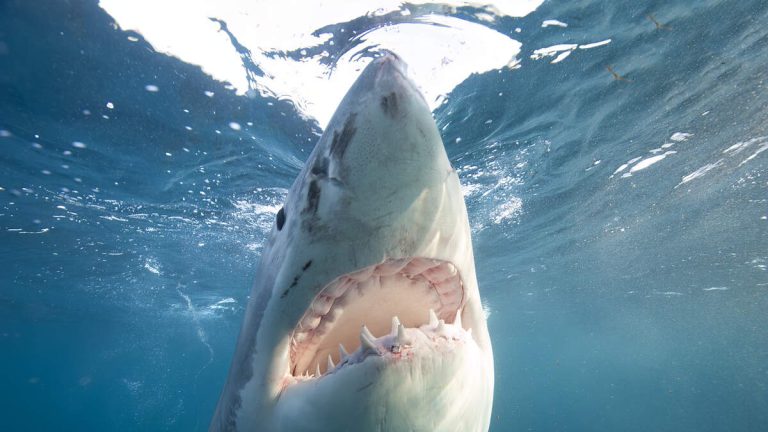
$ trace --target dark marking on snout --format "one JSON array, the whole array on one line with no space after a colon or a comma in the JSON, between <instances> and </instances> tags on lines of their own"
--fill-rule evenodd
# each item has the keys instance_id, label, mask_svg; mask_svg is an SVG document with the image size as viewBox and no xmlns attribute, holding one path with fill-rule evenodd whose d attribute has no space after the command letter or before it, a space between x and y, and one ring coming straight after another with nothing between
<instances>
[{"instance_id":1,"label":"dark marking on snout","mask_svg":"<svg viewBox=\"0 0 768 432\"><path fill-rule=\"evenodd\" d=\"M306 262L302 268L302 271L306 271L312 264L312 260L310 260Z\"/></svg>"},{"instance_id":2,"label":"dark marking on snout","mask_svg":"<svg viewBox=\"0 0 768 432\"><path fill-rule=\"evenodd\" d=\"M327 157L318 157L312 167L311 172L313 175L324 178L329 176L329 161Z\"/></svg>"},{"instance_id":3,"label":"dark marking on snout","mask_svg":"<svg viewBox=\"0 0 768 432\"><path fill-rule=\"evenodd\" d=\"M347 118L341 131L334 131L333 139L330 148L330 155L338 160L342 158L348 146L358 129L355 127L356 113L351 113Z\"/></svg>"},{"instance_id":4,"label":"dark marking on snout","mask_svg":"<svg viewBox=\"0 0 768 432\"><path fill-rule=\"evenodd\" d=\"M388 95L382 97L381 102L381 107L385 114L393 118L397 117L398 111L398 100L396 92L392 92Z\"/></svg>"},{"instance_id":5,"label":"dark marking on snout","mask_svg":"<svg viewBox=\"0 0 768 432\"><path fill-rule=\"evenodd\" d=\"M321 190L317 180L312 179L309 184L307 196L307 203L303 211L304 214L308 214L315 215L317 212L320 200Z\"/></svg>"}]
</instances>

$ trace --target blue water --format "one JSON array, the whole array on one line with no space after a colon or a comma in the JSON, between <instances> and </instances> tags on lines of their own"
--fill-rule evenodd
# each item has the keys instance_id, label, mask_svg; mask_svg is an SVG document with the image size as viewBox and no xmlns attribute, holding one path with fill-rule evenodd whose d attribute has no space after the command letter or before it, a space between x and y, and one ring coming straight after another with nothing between
<instances>
[{"instance_id":1,"label":"blue water","mask_svg":"<svg viewBox=\"0 0 768 432\"><path fill-rule=\"evenodd\" d=\"M435 113L448 151L465 184L480 285L488 311L497 371L493 431L768 431L768 26L768 4L764 1L547 1L527 17L500 19L493 28L523 42L520 67L470 76ZM224 381L262 244L285 193L322 129L299 114L290 100L239 96L194 66L154 51L138 34L122 32L94 1L2 1L0 5L0 410L4 430L205 430ZM598 49L577 50L560 63L529 58L534 49L565 43L587 43L610 38L612 43ZM368 16L354 22L358 27L375 26L388 18ZM569 24L567 28L540 27L552 17ZM444 11L466 19L471 8ZM150 81L161 91L145 91Z\"/></svg>"}]
</instances>

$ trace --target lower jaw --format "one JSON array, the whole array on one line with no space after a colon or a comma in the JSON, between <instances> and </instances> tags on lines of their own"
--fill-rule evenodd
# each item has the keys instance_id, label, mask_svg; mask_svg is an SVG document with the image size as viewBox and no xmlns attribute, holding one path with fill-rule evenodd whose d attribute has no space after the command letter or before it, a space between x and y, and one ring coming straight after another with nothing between
<instances>
[{"instance_id":1,"label":"lower jaw","mask_svg":"<svg viewBox=\"0 0 768 432\"><path fill-rule=\"evenodd\" d=\"M464 431L487 430L492 398L492 372L488 365L489 358L474 342L468 332L448 329L447 336L431 337L429 329L408 329L407 335L412 343L396 353L388 352L365 356L360 362L342 366L316 379L298 380L285 387L277 402L271 431L331 431L354 430L419 431Z\"/></svg>"}]
</instances>

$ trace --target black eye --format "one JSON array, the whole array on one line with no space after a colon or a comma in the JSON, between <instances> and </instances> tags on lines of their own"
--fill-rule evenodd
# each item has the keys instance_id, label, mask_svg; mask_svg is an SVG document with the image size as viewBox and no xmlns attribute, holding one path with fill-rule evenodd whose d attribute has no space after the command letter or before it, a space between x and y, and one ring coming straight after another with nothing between
<instances>
[{"instance_id":1,"label":"black eye","mask_svg":"<svg viewBox=\"0 0 768 432\"><path fill-rule=\"evenodd\" d=\"M278 212L276 216L276 225L279 232L282 229L286 219L284 208L281 208Z\"/></svg>"}]
</instances>

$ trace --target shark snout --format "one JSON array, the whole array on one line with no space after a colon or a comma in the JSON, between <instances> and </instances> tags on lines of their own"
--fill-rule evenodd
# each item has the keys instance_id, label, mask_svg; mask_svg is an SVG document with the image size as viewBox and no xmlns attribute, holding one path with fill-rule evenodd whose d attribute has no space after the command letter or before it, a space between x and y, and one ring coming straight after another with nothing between
<instances>
[{"instance_id":1,"label":"shark snout","mask_svg":"<svg viewBox=\"0 0 768 432\"><path fill-rule=\"evenodd\" d=\"M399 92L412 86L408 78L407 71L407 64L398 56L393 53L387 53L373 61L371 66L375 71L375 77L374 81L378 91L383 92Z\"/></svg>"},{"instance_id":2,"label":"shark snout","mask_svg":"<svg viewBox=\"0 0 768 432\"><path fill-rule=\"evenodd\" d=\"M404 77L407 75L407 64L397 55L386 50L384 55L374 60L374 64L378 69L378 76L380 77L394 74L398 74Z\"/></svg>"}]
</instances>

